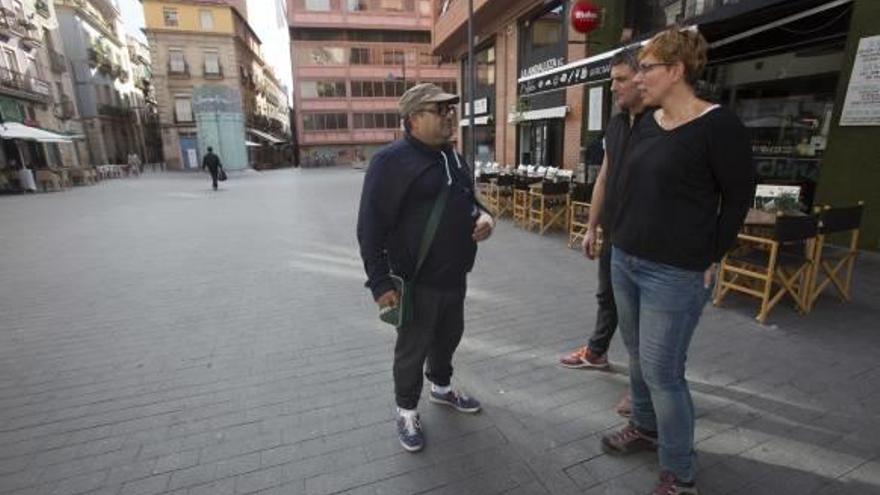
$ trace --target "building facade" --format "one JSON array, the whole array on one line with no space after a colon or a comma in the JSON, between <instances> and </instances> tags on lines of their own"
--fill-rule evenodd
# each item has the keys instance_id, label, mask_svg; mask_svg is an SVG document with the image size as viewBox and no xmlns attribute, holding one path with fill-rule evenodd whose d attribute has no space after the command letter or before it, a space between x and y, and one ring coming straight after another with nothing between
<instances>
[{"instance_id":1,"label":"building facade","mask_svg":"<svg viewBox=\"0 0 880 495\"><path fill-rule=\"evenodd\" d=\"M458 66L431 54L432 6L430 0L288 0L291 35L291 54L294 76L295 126L301 164L306 165L364 163L380 147L401 135L397 101L406 89L422 82L434 82L457 95Z\"/></svg>"},{"instance_id":2,"label":"building facade","mask_svg":"<svg viewBox=\"0 0 880 495\"><path fill-rule=\"evenodd\" d=\"M210 88L221 89L235 98L234 106L240 111L250 145L264 147L286 142L290 128L286 98L279 82L260 56L261 41L251 28L242 12L244 1L237 7L223 0L144 0L145 23L153 70L154 88L162 131L163 153L168 167L174 169L197 169L208 138L198 135L197 116L193 106L194 93ZM245 134L241 135L239 145L245 146ZM246 163L234 166L247 166L252 164Z\"/></svg>"},{"instance_id":3,"label":"building facade","mask_svg":"<svg viewBox=\"0 0 880 495\"><path fill-rule=\"evenodd\" d=\"M55 7L51 2L36 0L1 0L0 5L0 96L0 116L6 124L11 122L50 131L70 138L63 141L51 142L28 139L3 139L0 148L0 166L26 166L30 168L51 167L74 167L88 164L88 153L83 136L83 129L78 117L69 61L62 51L63 42L59 33Z\"/></svg>"},{"instance_id":4,"label":"building facade","mask_svg":"<svg viewBox=\"0 0 880 495\"><path fill-rule=\"evenodd\" d=\"M75 91L76 106L79 112L88 146L88 162L92 164L125 163L130 153L137 153L142 157L146 154L142 129L136 110L143 105L142 95L135 86L129 50L118 8L112 0L55 0L58 23L65 54L70 63Z\"/></svg>"},{"instance_id":5,"label":"building facade","mask_svg":"<svg viewBox=\"0 0 880 495\"><path fill-rule=\"evenodd\" d=\"M706 99L731 107L751 131L753 152L761 184L797 186L804 209L821 204L844 206L863 200L868 204L861 245L880 250L880 222L874 212L878 191L853 177L877 177L876 154L867 143L880 138L880 108L862 97L857 106L844 113L845 98L865 94L866 76L863 70L857 75L859 87L850 88L850 80L858 57L864 65L867 47L880 46L880 5L869 0L591 0L603 10L601 26L587 36L572 31L569 20L571 0L474 0L474 12L477 40L477 84L475 89L476 151L478 159L508 165L531 164L590 170L584 149L600 136L613 109L609 81L611 55L624 46L635 46L669 26L694 26L709 41L709 64L696 90ZM466 56L467 2L460 0L434 1L433 53L456 58L465 68Z\"/></svg>"}]
</instances>

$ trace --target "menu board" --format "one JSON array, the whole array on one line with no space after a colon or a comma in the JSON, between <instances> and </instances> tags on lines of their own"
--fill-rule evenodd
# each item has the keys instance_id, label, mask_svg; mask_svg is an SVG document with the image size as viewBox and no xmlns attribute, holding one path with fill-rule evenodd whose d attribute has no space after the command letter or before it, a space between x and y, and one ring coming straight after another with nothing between
<instances>
[{"instance_id":1,"label":"menu board","mask_svg":"<svg viewBox=\"0 0 880 495\"><path fill-rule=\"evenodd\" d=\"M880 35L863 38L860 40L852 71L840 120L840 126L875 126L880 125Z\"/></svg>"}]
</instances>

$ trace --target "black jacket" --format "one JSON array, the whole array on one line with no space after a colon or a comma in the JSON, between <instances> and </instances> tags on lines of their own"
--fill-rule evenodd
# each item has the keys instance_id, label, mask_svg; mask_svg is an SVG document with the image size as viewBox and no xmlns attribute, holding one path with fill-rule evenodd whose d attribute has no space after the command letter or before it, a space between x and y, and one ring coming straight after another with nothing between
<instances>
[{"instance_id":1,"label":"black jacket","mask_svg":"<svg viewBox=\"0 0 880 495\"><path fill-rule=\"evenodd\" d=\"M209 168L213 170L221 168L221 163L218 156L212 152L209 152L204 156L203 161L202 168Z\"/></svg>"},{"instance_id":2,"label":"black jacket","mask_svg":"<svg viewBox=\"0 0 880 495\"><path fill-rule=\"evenodd\" d=\"M484 208L474 196L472 173L462 157L449 146L439 151L433 150L411 136L407 136L380 149L372 158L364 180L358 219L357 235L367 278L366 284L375 298L394 288L389 276L391 272L410 280L415 269L419 248L429 215L441 187L450 187L449 198L431 247L416 280L418 284L441 288L464 288L467 273L472 269L477 248L472 236L476 219Z\"/></svg>"}]
</instances>

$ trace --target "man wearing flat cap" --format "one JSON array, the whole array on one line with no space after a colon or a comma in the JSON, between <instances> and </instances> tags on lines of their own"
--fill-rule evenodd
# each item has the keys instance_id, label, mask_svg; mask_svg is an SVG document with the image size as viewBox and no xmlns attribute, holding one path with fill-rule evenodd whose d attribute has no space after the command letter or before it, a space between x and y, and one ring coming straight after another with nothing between
<instances>
[{"instance_id":1,"label":"man wearing flat cap","mask_svg":"<svg viewBox=\"0 0 880 495\"><path fill-rule=\"evenodd\" d=\"M417 408L423 385L422 371L431 383L429 401L466 413L477 413L481 403L451 387L452 357L463 335L466 280L475 260L477 243L490 237L495 222L475 196L471 169L449 143L454 131L455 107L460 97L444 92L435 84L425 83L409 89L399 100L399 109L406 131L404 137L382 148L372 157L364 180L358 220L357 235L367 277L366 283L380 309L397 307L401 298L391 274L412 283L411 317L398 328L394 353L393 372L397 412L396 423L399 440L404 449L414 452L423 449L424 441Z\"/></svg>"}]
</instances>

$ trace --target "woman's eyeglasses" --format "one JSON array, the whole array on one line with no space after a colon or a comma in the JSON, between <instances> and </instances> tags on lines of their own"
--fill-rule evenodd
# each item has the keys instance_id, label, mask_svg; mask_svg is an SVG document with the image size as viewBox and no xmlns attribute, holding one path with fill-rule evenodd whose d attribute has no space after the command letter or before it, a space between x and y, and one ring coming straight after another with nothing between
<instances>
[{"instance_id":1,"label":"woman's eyeglasses","mask_svg":"<svg viewBox=\"0 0 880 495\"><path fill-rule=\"evenodd\" d=\"M644 74L652 70L657 67L662 66L669 66L673 65L672 63L660 62L654 63L640 63L638 66L638 71Z\"/></svg>"}]
</instances>

